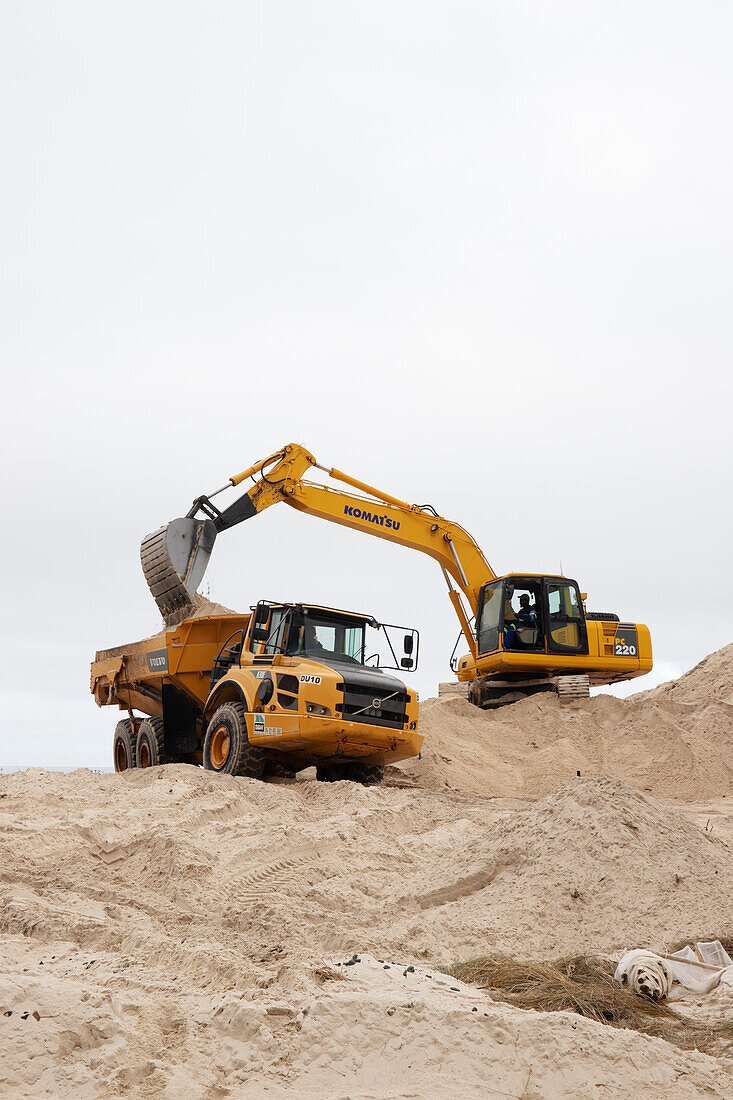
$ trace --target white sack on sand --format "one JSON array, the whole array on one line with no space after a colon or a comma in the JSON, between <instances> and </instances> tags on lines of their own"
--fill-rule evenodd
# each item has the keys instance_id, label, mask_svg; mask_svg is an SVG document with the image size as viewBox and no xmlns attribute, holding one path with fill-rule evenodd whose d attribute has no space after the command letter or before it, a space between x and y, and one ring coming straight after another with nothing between
<instances>
[{"instance_id":1,"label":"white sack on sand","mask_svg":"<svg viewBox=\"0 0 733 1100\"><path fill-rule=\"evenodd\" d=\"M619 962L613 978L621 985L640 995L656 1000L665 1000L671 991L672 979L671 971L665 959L655 953L641 949L635 949L625 954Z\"/></svg>"}]
</instances>

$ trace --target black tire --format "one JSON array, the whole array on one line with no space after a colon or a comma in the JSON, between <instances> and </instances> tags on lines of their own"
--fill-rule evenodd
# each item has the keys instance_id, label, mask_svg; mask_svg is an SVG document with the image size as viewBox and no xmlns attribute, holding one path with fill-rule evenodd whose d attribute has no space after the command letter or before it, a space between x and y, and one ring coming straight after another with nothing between
<instances>
[{"instance_id":1,"label":"black tire","mask_svg":"<svg viewBox=\"0 0 733 1100\"><path fill-rule=\"evenodd\" d=\"M262 779L281 778L292 778L296 773L294 769L289 767L280 760L277 755L273 752L266 757Z\"/></svg>"},{"instance_id":2,"label":"black tire","mask_svg":"<svg viewBox=\"0 0 733 1100\"><path fill-rule=\"evenodd\" d=\"M158 766L166 763L164 743L164 728L163 719L158 717L148 717L142 721L138 730L136 744L136 760L138 768L144 768Z\"/></svg>"},{"instance_id":3,"label":"black tire","mask_svg":"<svg viewBox=\"0 0 733 1100\"><path fill-rule=\"evenodd\" d=\"M249 744L246 720L247 711L244 705L239 703L225 703L215 711L207 729L203 752L203 764L205 769L225 774L238 775L258 779L263 778L267 757L263 748Z\"/></svg>"},{"instance_id":4,"label":"black tire","mask_svg":"<svg viewBox=\"0 0 733 1100\"><path fill-rule=\"evenodd\" d=\"M359 783L363 785L376 785L380 783L384 776L384 769L382 766L372 765L360 762L356 762L345 765L344 778L353 782Z\"/></svg>"},{"instance_id":5,"label":"black tire","mask_svg":"<svg viewBox=\"0 0 733 1100\"><path fill-rule=\"evenodd\" d=\"M614 613L598 612L586 612L586 620L593 621L602 621L619 622L620 620L618 615Z\"/></svg>"},{"instance_id":6,"label":"black tire","mask_svg":"<svg viewBox=\"0 0 733 1100\"><path fill-rule=\"evenodd\" d=\"M344 768L344 764L325 764L316 766L316 779L320 782L336 782L345 779Z\"/></svg>"},{"instance_id":7,"label":"black tire","mask_svg":"<svg viewBox=\"0 0 733 1100\"><path fill-rule=\"evenodd\" d=\"M384 767L355 761L347 763L324 764L317 767L316 776L319 781L332 782L343 780L359 783L363 785L375 785L381 782L384 776Z\"/></svg>"},{"instance_id":8,"label":"black tire","mask_svg":"<svg viewBox=\"0 0 733 1100\"><path fill-rule=\"evenodd\" d=\"M113 756L115 771L120 772L136 767L135 740L131 723L128 718L117 723L113 739Z\"/></svg>"}]
</instances>

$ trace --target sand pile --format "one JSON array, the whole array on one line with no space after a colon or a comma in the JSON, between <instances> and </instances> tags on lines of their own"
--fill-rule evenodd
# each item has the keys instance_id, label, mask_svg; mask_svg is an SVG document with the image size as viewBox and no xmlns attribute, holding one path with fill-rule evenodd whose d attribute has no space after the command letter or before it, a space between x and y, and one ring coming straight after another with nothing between
<instances>
[{"instance_id":1,"label":"sand pile","mask_svg":"<svg viewBox=\"0 0 733 1100\"><path fill-rule=\"evenodd\" d=\"M0 1097L103 1098L115 1094L159 1100L320 1096L359 1098L512 1096L532 1100L555 1096L730 1097L733 1093L733 1056L709 1057L564 1013L524 1012L441 974L437 966L486 954L538 959L589 952L618 957L629 946L651 947L733 933L733 808L728 809L733 728L733 647L727 647L676 682L626 700L602 697L565 707L544 696L495 712L480 712L456 696L427 701L422 707L424 759L390 770L386 786L371 788L310 780L267 784L208 773L186 764L106 776L28 771L0 779ZM197 615L227 610L197 597Z\"/></svg>"},{"instance_id":2,"label":"sand pile","mask_svg":"<svg viewBox=\"0 0 733 1100\"><path fill-rule=\"evenodd\" d=\"M5 1058L0 1065L0 1088L6 1097L102 1100L118 1095L153 1100L249 1100L317 1097L359 1100L447 1097L457 1100L513 1097L517 1100L643 1096L645 1100L727 1100L733 1079L722 1060L687 1052L631 1031L612 1030L569 1013L540 1014L493 1002L486 994L417 966L414 970L364 954L341 978L322 980L308 967L281 967L265 986L200 992L186 982L175 988L164 973L155 983L134 981L135 961L123 958L84 959L67 944L55 958L45 958L54 975L44 974L34 954L20 942L11 972L0 983ZM29 1024L22 1018L32 1006L41 1006L40 1021ZM13 1017L7 1019L5 1005L14 1005Z\"/></svg>"},{"instance_id":3,"label":"sand pile","mask_svg":"<svg viewBox=\"0 0 733 1100\"><path fill-rule=\"evenodd\" d=\"M197 593L193 597L193 603L190 609L169 615L167 621L156 634L149 636L149 640L153 638L163 637L169 631L186 619L193 619L219 615L238 615L243 614Z\"/></svg>"},{"instance_id":4,"label":"sand pile","mask_svg":"<svg viewBox=\"0 0 733 1100\"><path fill-rule=\"evenodd\" d=\"M674 811L614 780L579 780L552 793L530 809L513 813L456 850L447 876L444 870L433 879L434 887L417 899L427 909L426 922L442 924L445 915L435 910L452 901L453 936L468 942L495 938L498 949L517 955L540 957L598 949L612 954L641 941L664 945L692 935L693 930L716 921L732 925L733 852L723 839L705 832Z\"/></svg>"},{"instance_id":5,"label":"sand pile","mask_svg":"<svg viewBox=\"0 0 733 1100\"><path fill-rule=\"evenodd\" d=\"M598 1081L613 1095L729 1096L733 1083L723 1063L562 1014L545 1017L492 1003L485 995L436 979L435 965L493 950L531 958L585 950L614 952L643 941L653 947L732 922L733 871L729 847L680 815L618 782L581 779L519 810L469 793L315 783L264 784L180 765L118 775L24 773L0 778L0 1004L3 1045L0 1096L102 1097L119 1092L148 1097L226 1097L322 1095L381 1098L400 1096L558 1096L562 1080L575 1096L596 1096ZM330 978L326 969L356 954L364 961L348 969L348 980Z\"/></svg>"},{"instance_id":6,"label":"sand pile","mask_svg":"<svg viewBox=\"0 0 733 1100\"><path fill-rule=\"evenodd\" d=\"M294 941L317 950L381 949L449 959L466 953L478 940L501 951L534 956L566 951L621 950L640 936L655 943L686 936L709 922L709 914L727 914L733 881L730 850L722 840L620 783L580 779L528 809L512 812L467 798L437 800L422 792L309 782L281 786L209 775L195 768L183 765L121 777L35 777L23 812L27 828L35 824L43 836L34 854L0 844L5 869L16 867L32 894L6 895L0 902L0 921L13 931L67 935L67 890L95 885L102 869L110 891L104 902L135 910L113 933L135 934L140 894L162 913L172 900L176 906L166 930L193 946L208 934L216 944L227 927L235 945ZM73 922L80 944L87 933L99 944L101 909L86 904ZM204 981L220 976L212 954L195 950L189 961ZM196 913L196 929L187 927Z\"/></svg>"},{"instance_id":7,"label":"sand pile","mask_svg":"<svg viewBox=\"0 0 733 1100\"><path fill-rule=\"evenodd\" d=\"M705 657L699 664L676 680L666 682L651 690L642 692L632 697L633 701L659 700L700 707L705 707L711 704L721 704L733 707L733 643Z\"/></svg>"},{"instance_id":8,"label":"sand pile","mask_svg":"<svg viewBox=\"0 0 733 1100\"><path fill-rule=\"evenodd\" d=\"M404 774L430 789L452 788L502 796L538 797L577 776L610 776L660 797L699 800L729 795L733 779L733 705L724 700L733 696L733 645L717 653L677 682L624 700L605 695L563 706L552 695L539 696L493 711L481 711L455 695L421 702L420 722L425 738L422 760L401 764ZM709 675L712 687L709 694L704 686Z\"/></svg>"},{"instance_id":9,"label":"sand pile","mask_svg":"<svg viewBox=\"0 0 733 1100\"><path fill-rule=\"evenodd\" d=\"M229 608L198 593L193 596L193 610L186 616L190 618L198 618L208 616L219 615L242 614Z\"/></svg>"}]
</instances>

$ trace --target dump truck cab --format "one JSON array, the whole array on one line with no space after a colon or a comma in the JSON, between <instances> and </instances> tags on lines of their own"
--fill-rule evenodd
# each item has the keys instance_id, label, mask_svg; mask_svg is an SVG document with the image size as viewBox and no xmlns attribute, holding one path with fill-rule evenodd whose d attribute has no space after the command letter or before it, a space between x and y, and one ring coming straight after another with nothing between
<instances>
[{"instance_id":1,"label":"dump truck cab","mask_svg":"<svg viewBox=\"0 0 733 1100\"><path fill-rule=\"evenodd\" d=\"M416 631L380 624L371 616L315 605L260 601L246 626L226 640L211 669L211 690L202 712L205 729L204 765L222 771L231 769L232 731L224 724L217 730L217 718L232 704L245 708L246 736L250 745L266 751L269 759L292 771L315 764L326 778L334 778L417 755L423 738L417 733L418 695L395 676L388 674L376 651L387 652L388 667L411 672L417 664L419 639Z\"/></svg>"}]
</instances>

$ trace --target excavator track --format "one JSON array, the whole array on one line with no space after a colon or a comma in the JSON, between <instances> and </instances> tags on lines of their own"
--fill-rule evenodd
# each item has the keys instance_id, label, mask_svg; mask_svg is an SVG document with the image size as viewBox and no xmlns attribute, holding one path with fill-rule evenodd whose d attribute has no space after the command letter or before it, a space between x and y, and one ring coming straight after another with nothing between
<instances>
[{"instance_id":1,"label":"excavator track","mask_svg":"<svg viewBox=\"0 0 733 1100\"><path fill-rule=\"evenodd\" d=\"M438 687L438 696L447 695L455 695L466 699L470 699L470 684L467 682L456 682L439 682Z\"/></svg>"},{"instance_id":2,"label":"excavator track","mask_svg":"<svg viewBox=\"0 0 733 1100\"><path fill-rule=\"evenodd\" d=\"M187 519L175 520L147 536L142 542L140 552L142 569L147 583L166 624L171 627L188 615L193 609L195 592L207 565L216 535L213 522Z\"/></svg>"},{"instance_id":3,"label":"excavator track","mask_svg":"<svg viewBox=\"0 0 733 1100\"><path fill-rule=\"evenodd\" d=\"M556 678L557 692L561 704L575 701L581 699L586 699L590 697L590 685L588 675L561 675Z\"/></svg>"},{"instance_id":4,"label":"excavator track","mask_svg":"<svg viewBox=\"0 0 733 1100\"><path fill-rule=\"evenodd\" d=\"M569 703L582 699L589 698L590 690L589 676L582 674L569 674L542 678L508 681L490 678L474 680L471 684L453 683L439 683L439 695L452 694L460 695L483 709L495 709L525 700L539 693L555 693L561 703Z\"/></svg>"}]
</instances>

